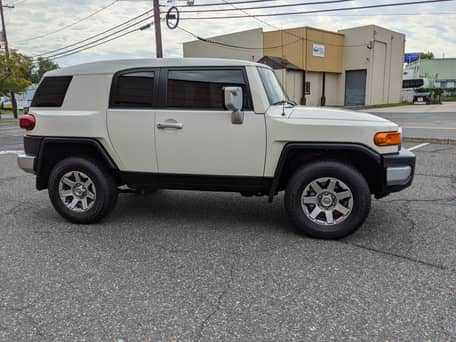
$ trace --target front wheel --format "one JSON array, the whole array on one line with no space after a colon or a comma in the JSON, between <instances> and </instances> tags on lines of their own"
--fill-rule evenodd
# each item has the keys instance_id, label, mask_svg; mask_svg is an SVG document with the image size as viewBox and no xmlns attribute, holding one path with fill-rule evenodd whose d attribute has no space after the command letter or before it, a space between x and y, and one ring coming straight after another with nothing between
<instances>
[{"instance_id":1,"label":"front wheel","mask_svg":"<svg viewBox=\"0 0 456 342\"><path fill-rule=\"evenodd\" d=\"M61 216L74 223L86 224L95 223L108 215L112 210L116 203L118 195L117 187L113 176L110 172L93 160L79 157L72 157L60 161L53 169L50 175L48 187L49 196L54 207Z\"/></svg>"},{"instance_id":2,"label":"front wheel","mask_svg":"<svg viewBox=\"0 0 456 342\"><path fill-rule=\"evenodd\" d=\"M368 184L365 179L354 167L335 161L324 161L310 164L298 170L292 177L287 186L285 196L285 206L291 221L298 230L312 237L328 239L335 239L344 237L352 233L361 226L369 214L371 202L371 196Z\"/></svg>"}]
</instances>

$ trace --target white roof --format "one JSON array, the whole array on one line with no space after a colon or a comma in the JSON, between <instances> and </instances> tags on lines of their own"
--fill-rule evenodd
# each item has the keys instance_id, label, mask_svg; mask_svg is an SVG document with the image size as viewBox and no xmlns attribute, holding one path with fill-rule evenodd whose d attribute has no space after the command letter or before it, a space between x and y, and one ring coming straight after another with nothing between
<instances>
[{"instance_id":1,"label":"white roof","mask_svg":"<svg viewBox=\"0 0 456 342\"><path fill-rule=\"evenodd\" d=\"M164 58L160 59L138 59L116 60L102 61L78 65L72 66L51 71L45 74L48 76L63 76L95 74L113 74L119 71L132 68L162 67L203 66L245 66L249 65L258 66L264 66L266 65L242 60L229 59L207 58Z\"/></svg>"}]
</instances>

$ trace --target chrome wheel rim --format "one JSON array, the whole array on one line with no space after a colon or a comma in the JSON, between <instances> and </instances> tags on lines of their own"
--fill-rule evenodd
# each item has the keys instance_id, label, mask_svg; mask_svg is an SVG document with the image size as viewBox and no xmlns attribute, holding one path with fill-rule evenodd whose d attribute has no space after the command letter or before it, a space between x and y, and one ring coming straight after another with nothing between
<instances>
[{"instance_id":1,"label":"chrome wheel rim","mask_svg":"<svg viewBox=\"0 0 456 342\"><path fill-rule=\"evenodd\" d=\"M69 209L76 212L86 212L92 208L96 199L96 189L94 183L91 178L84 173L79 171L70 171L62 176L59 183L59 196L64 205Z\"/></svg>"},{"instance_id":2,"label":"chrome wheel rim","mask_svg":"<svg viewBox=\"0 0 456 342\"><path fill-rule=\"evenodd\" d=\"M307 218L316 223L321 225L330 226L336 225L346 220L352 211L353 207L353 194L349 187L339 179L331 177L323 177L315 180L308 184L302 193L301 198L301 206Z\"/></svg>"}]
</instances>

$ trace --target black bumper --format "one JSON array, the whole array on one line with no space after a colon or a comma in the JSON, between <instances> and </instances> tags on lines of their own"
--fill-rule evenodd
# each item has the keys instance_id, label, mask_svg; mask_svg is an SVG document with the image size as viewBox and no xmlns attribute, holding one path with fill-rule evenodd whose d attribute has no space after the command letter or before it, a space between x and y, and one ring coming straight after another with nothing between
<instances>
[{"instance_id":1,"label":"black bumper","mask_svg":"<svg viewBox=\"0 0 456 342\"><path fill-rule=\"evenodd\" d=\"M401 149L398 153L394 154L384 155L382 156L383 178L384 176L383 186L380 192L376 194L376 198L381 198L386 196L391 193L400 191L408 187L410 187L413 181L415 172L416 158L414 154L406 149Z\"/></svg>"}]
</instances>

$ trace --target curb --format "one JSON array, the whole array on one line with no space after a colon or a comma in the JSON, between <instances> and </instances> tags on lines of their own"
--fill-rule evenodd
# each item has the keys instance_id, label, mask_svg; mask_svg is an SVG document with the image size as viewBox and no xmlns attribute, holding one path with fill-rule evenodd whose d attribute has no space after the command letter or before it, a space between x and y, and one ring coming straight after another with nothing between
<instances>
[{"instance_id":1,"label":"curb","mask_svg":"<svg viewBox=\"0 0 456 342\"><path fill-rule=\"evenodd\" d=\"M408 137L404 137L402 142L409 143L428 143L432 144L451 145L456 145L456 139L452 139L448 138L447 139L435 138L418 138Z\"/></svg>"}]
</instances>

